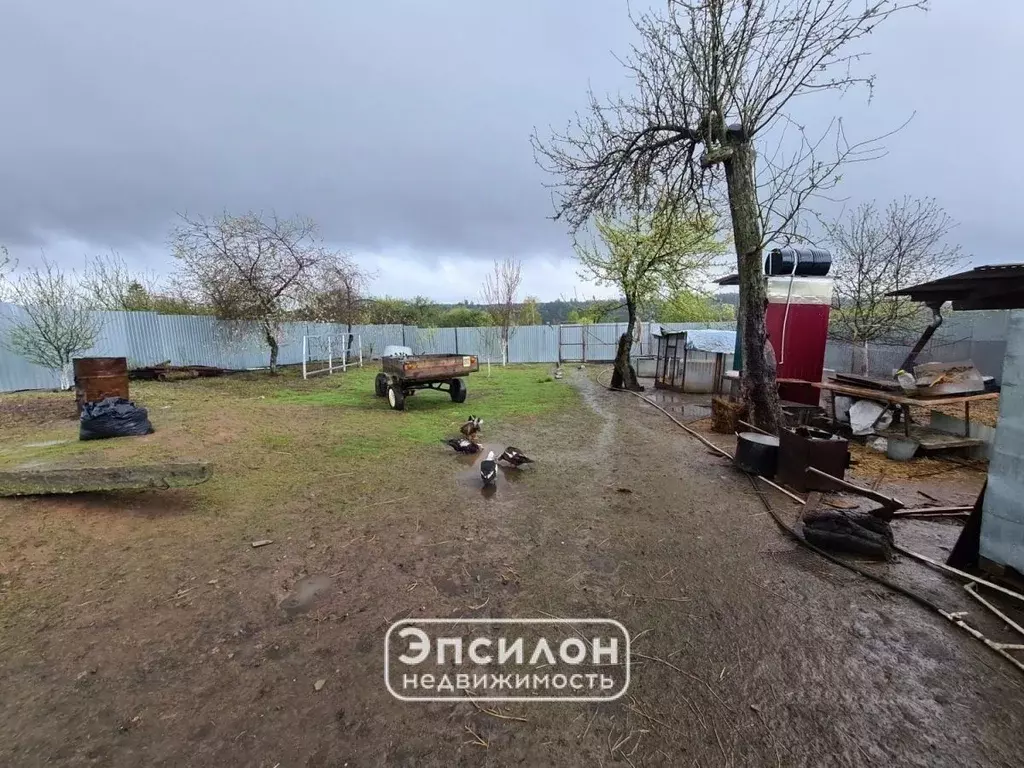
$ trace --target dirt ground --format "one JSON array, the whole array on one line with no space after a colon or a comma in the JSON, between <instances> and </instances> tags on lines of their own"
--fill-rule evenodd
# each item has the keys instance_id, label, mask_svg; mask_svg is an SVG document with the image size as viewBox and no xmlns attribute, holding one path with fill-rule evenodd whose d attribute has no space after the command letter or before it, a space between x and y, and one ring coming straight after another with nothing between
<instances>
[{"instance_id":1,"label":"dirt ground","mask_svg":"<svg viewBox=\"0 0 1024 768\"><path fill-rule=\"evenodd\" d=\"M397 460L372 496L323 483L271 503L238 530L219 524L216 510L197 507L187 492L0 503L0 680L0 764L23 766L449 766L453 765L806 766L1019 766L1024 752L1024 676L979 643L913 603L809 553L781 535L744 477L635 397L602 391L588 371L570 373L583 403L533 420L486 425L486 440L519 446L538 462L492 495L482 495L463 464L437 446ZM406 703L388 696L382 671L384 630L395 617L525 617L548 615L609 617L622 621L635 638L632 683L626 698L603 704L535 703L509 706L521 720L496 719L466 703ZM925 593L950 610L966 610L993 639L1013 640L978 612L958 585L914 562L875 566L879 572ZM955 525L900 521L896 539L925 554L941 557L956 538ZM971 481L937 476L927 486L950 503L973 500ZM296 607L295 590L313 577L330 586ZM787 519L797 517L793 503L770 497ZM273 463L253 458L255 472L274 472ZM275 543L255 550L248 542L262 537Z\"/></svg>"}]
</instances>

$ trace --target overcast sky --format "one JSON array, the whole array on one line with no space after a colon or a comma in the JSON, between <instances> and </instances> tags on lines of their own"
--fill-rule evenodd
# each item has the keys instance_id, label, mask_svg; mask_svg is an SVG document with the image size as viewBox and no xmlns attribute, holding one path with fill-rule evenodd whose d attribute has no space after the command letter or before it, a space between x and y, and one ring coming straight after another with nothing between
<instances>
[{"instance_id":1,"label":"overcast sky","mask_svg":"<svg viewBox=\"0 0 1024 768\"><path fill-rule=\"evenodd\" d=\"M514 254L524 260L527 292L546 299L593 293L578 283L564 227L548 220L552 203L527 141L533 126L562 125L583 102L588 84L603 92L626 84L611 51L624 52L632 34L624 0L518 0L501 4L468 0L302 0L179 0L159 3L134 0L6 0L0 31L0 73L4 108L0 124L0 239L23 264L43 253L73 267L87 254L115 249L136 267L167 274L174 266L165 244L176 211L207 214L254 209L315 217L327 238L377 272L374 292L448 300L475 299L491 259ZM870 37L871 59L863 65L879 77L874 99L849 94L839 106L852 137L885 132L916 111L912 125L887 142L888 158L847 170L841 194L852 201L933 195L961 225L955 236L977 263L1022 260L1018 244L1024 161L1015 132L1023 110L1017 98L1024 75L1018 35L1024 28L1024 4L1017 0L934 0L932 12L904 14ZM800 108L811 122L835 111L834 103L806 98Z\"/></svg>"}]
</instances>

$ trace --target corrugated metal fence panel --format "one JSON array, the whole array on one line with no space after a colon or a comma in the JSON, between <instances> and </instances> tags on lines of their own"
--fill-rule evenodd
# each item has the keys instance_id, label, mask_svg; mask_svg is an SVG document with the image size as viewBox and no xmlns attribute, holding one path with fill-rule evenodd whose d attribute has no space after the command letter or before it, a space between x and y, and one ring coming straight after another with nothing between
<instances>
[{"instance_id":1,"label":"corrugated metal fence panel","mask_svg":"<svg viewBox=\"0 0 1024 768\"><path fill-rule=\"evenodd\" d=\"M352 327L352 333L361 337L364 359L370 359L375 356L379 356L385 347L389 345L403 345L403 325L359 325Z\"/></svg>"},{"instance_id":2,"label":"corrugated metal fence panel","mask_svg":"<svg viewBox=\"0 0 1024 768\"><path fill-rule=\"evenodd\" d=\"M56 389L59 385L59 378L58 374L45 368L30 363L0 345L0 391L6 392L27 389ZM22 320L26 314L21 308L10 304L0 303L0 338L5 337L12 325Z\"/></svg>"},{"instance_id":3,"label":"corrugated metal fence panel","mask_svg":"<svg viewBox=\"0 0 1024 768\"><path fill-rule=\"evenodd\" d=\"M597 324L584 326L584 338L586 345L586 361L614 361L619 338L626 330L627 323Z\"/></svg>"},{"instance_id":4,"label":"corrugated metal fence panel","mask_svg":"<svg viewBox=\"0 0 1024 768\"><path fill-rule=\"evenodd\" d=\"M990 465L981 526L980 554L988 559L1024 572L1024 506L1019 502L1024 495L1024 310L1014 310L1009 321L1008 332L1008 346L1003 375L998 429Z\"/></svg>"},{"instance_id":5,"label":"corrugated metal fence panel","mask_svg":"<svg viewBox=\"0 0 1024 768\"><path fill-rule=\"evenodd\" d=\"M227 324L209 316L181 316L139 312L98 312L104 325L96 345L82 356L127 356L131 366L153 365L168 360L175 365L209 365L235 369L267 367L270 356L255 324ZM624 322L590 325L528 326L511 329L509 344L509 362L516 363L571 361L612 361L619 337L626 329ZM954 312L924 351L921 358L943 361L972 360L984 374L1000 378L1006 345L1007 312ZM378 356L387 345L409 345L419 352L473 354L493 362L501 359L499 330L492 328L449 328L427 329L397 325L355 325L350 332L361 338L364 360ZM55 374L28 362L0 347L0 391L54 388L59 380ZM280 340L279 363L301 364L303 335L330 335L342 341L347 329L340 323L284 323ZM911 346L872 344L869 349L870 373L887 376L902 363ZM850 372L854 363L851 344L830 339L826 348L826 368ZM656 349L652 332L659 324L642 323L633 356L653 355ZM665 330L733 329L733 322L664 324ZM0 304L0 334L12 318L18 318L24 310L9 304Z\"/></svg>"},{"instance_id":6,"label":"corrugated metal fence panel","mask_svg":"<svg viewBox=\"0 0 1024 768\"><path fill-rule=\"evenodd\" d=\"M116 357L125 356L128 345L127 313L119 312L100 311L92 313L99 323L101 330L96 342L92 348L82 353L80 357Z\"/></svg>"},{"instance_id":7,"label":"corrugated metal fence panel","mask_svg":"<svg viewBox=\"0 0 1024 768\"><path fill-rule=\"evenodd\" d=\"M162 326L162 316L152 312L130 312L125 314L127 337L127 348L125 352L128 359L129 367L140 367L156 365L169 359L164 344L164 336Z\"/></svg>"},{"instance_id":8,"label":"corrugated metal fence panel","mask_svg":"<svg viewBox=\"0 0 1024 768\"><path fill-rule=\"evenodd\" d=\"M559 360L570 362L583 362L585 355L584 341L585 337L585 325L562 325L559 330L558 347Z\"/></svg>"},{"instance_id":9,"label":"corrugated metal fence panel","mask_svg":"<svg viewBox=\"0 0 1024 768\"><path fill-rule=\"evenodd\" d=\"M456 354L456 343L457 329L432 327L430 328L417 328L412 343L408 344L416 354Z\"/></svg>"},{"instance_id":10,"label":"corrugated metal fence panel","mask_svg":"<svg viewBox=\"0 0 1024 768\"><path fill-rule=\"evenodd\" d=\"M533 363L558 362L558 326L543 325L541 326L524 326L513 329L509 337L508 354L510 363Z\"/></svg>"},{"instance_id":11,"label":"corrugated metal fence panel","mask_svg":"<svg viewBox=\"0 0 1024 768\"><path fill-rule=\"evenodd\" d=\"M926 345L917 358L921 361L956 362L971 361L983 375L990 375L1000 382L1007 341L980 341L967 339L942 343L933 341ZM868 371L871 375L888 376L899 369L912 349L912 345L896 345L868 343ZM855 345L842 341L829 339L826 345L825 368L842 372L852 372L862 358L862 352L858 344L855 355Z\"/></svg>"}]
</instances>

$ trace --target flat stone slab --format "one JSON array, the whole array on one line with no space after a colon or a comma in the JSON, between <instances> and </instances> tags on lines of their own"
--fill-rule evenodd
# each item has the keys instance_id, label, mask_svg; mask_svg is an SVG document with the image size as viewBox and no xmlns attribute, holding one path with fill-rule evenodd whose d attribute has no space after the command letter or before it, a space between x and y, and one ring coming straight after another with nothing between
<instances>
[{"instance_id":1,"label":"flat stone slab","mask_svg":"<svg viewBox=\"0 0 1024 768\"><path fill-rule=\"evenodd\" d=\"M157 464L108 467L37 467L0 471L0 497L35 495L70 494L86 492L129 490L158 490L198 485L209 479L213 471L206 462L170 462Z\"/></svg>"}]
</instances>

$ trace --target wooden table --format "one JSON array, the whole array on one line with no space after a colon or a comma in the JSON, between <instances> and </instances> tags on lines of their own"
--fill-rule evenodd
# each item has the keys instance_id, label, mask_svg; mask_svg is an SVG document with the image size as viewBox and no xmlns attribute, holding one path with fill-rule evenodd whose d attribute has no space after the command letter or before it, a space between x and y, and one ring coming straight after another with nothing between
<instances>
[{"instance_id":1,"label":"wooden table","mask_svg":"<svg viewBox=\"0 0 1024 768\"><path fill-rule=\"evenodd\" d=\"M900 393L854 386L828 381L809 383L813 386L831 393L833 421L837 421L835 398L836 394L858 399L865 399L900 407L902 412L905 437L911 437L909 410L911 406L927 408L939 404L963 404L965 412L965 437L969 437L970 427L970 402L995 399L999 397L999 393L979 393L964 395L953 395L930 397L910 397Z\"/></svg>"}]
</instances>

